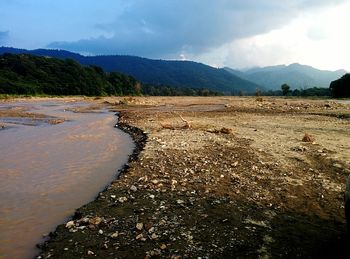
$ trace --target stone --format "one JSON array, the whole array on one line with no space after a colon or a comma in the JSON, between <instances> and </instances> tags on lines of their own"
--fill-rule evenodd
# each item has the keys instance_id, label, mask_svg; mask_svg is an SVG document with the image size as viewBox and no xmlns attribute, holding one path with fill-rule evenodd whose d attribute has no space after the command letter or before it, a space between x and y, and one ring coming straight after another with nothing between
<instances>
[{"instance_id":1,"label":"stone","mask_svg":"<svg viewBox=\"0 0 350 259\"><path fill-rule=\"evenodd\" d=\"M96 218L89 219L89 223L92 225L98 226L96 225L98 225L102 222L102 218L98 217L94 217Z\"/></svg>"},{"instance_id":2,"label":"stone","mask_svg":"<svg viewBox=\"0 0 350 259\"><path fill-rule=\"evenodd\" d=\"M117 238L119 236L119 232L117 230L115 233L111 234L112 239L113 238Z\"/></svg>"},{"instance_id":3,"label":"stone","mask_svg":"<svg viewBox=\"0 0 350 259\"><path fill-rule=\"evenodd\" d=\"M137 223L136 225L136 229L140 230L140 232L143 228L143 223Z\"/></svg>"},{"instance_id":4,"label":"stone","mask_svg":"<svg viewBox=\"0 0 350 259\"><path fill-rule=\"evenodd\" d=\"M69 229L73 228L74 226L75 228L75 225L74 221L70 221L66 223L65 227Z\"/></svg>"},{"instance_id":5,"label":"stone","mask_svg":"<svg viewBox=\"0 0 350 259\"><path fill-rule=\"evenodd\" d=\"M136 240L146 241L146 239L143 235L142 233L136 236Z\"/></svg>"},{"instance_id":6,"label":"stone","mask_svg":"<svg viewBox=\"0 0 350 259\"><path fill-rule=\"evenodd\" d=\"M103 230L100 229L98 232L101 236L104 232L103 231Z\"/></svg>"},{"instance_id":7,"label":"stone","mask_svg":"<svg viewBox=\"0 0 350 259\"><path fill-rule=\"evenodd\" d=\"M130 189L131 191L136 192L137 191L137 187L133 185L130 187Z\"/></svg>"},{"instance_id":8,"label":"stone","mask_svg":"<svg viewBox=\"0 0 350 259\"><path fill-rule=\"evenodd\" d=\"M89 250L87 251L87 255L95 255L95 253L93 251Z\"/></svg>"},{"instance_id":9,"label":"stone","mask_svg":"<svg viewBox=\"0 0 350 259\"><path fill-rule=\"evenodd\" d=\"M177 200L177 204L183 204L185 202L183 200L179 199Z\"/></svg>"},{"instance_id":10,"label":"stone","mask_svg":"<svg viewBox=\"0 0 350 259\"><path fill-rule=\"evenodd\" d=\"M340 169L344 168L343 167L342 165L338 163L334 163L333 166L334 167Z\"/></svg>"},{"instance_id":11,"label":"stone","mask_svg":"<svg viewBox=\"0 0 350 259\"><path fill-rule=\"evenodd\" d=\"M127 197L122 197L118 198L118 200L120 203L124 203L125 202L128 200Z\"/></svg>"}]
</instances>

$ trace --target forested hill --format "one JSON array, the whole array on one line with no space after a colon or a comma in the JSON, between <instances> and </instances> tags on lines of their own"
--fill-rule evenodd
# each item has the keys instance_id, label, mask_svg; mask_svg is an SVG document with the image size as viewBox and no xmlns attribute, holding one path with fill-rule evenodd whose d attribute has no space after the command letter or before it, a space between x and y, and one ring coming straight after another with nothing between
<instances>
[{"instance_id":1,"label":"forested hill","mask_svg":"<svg viewBox=\"0 0 350 259\"><path fill-rule=\"evenodd\" d=\"M127 95L140 94L141 89L140 84L136 79L130 76L115 72L111 73L105 73L100 67L94 66L83 66L71 59L60 59L22 54L4 54L0 56L0 94L21 94L34 95L38 94L61 95L85 95L89 96L112 95Z\"/></svg>"},{"instance_id":2,"label":"forested hill","mask_svg":"<svg viewBox=\"0 0 350 259\"><path fill-rule=\"evenodd\" d=\"M7 48L1 47L0 53L29 53L34 55L47 56L59 58L70 58L75 60L84 65L96 65L101 67L108 72L117 71L131 75L146 84L171 86L185 88L206 88L210 90L227 94L236 94L241 91L247 93L254 93L257 89L264 90L256 84L232 74L223 69L219 69L199 63L188 61L175 61L155 60L131 56L122 56L118 55L108 56L85 56L62 50L47 50L43 49L33 50L24 50L12 48Z\"/></svg>"},{"instance_id":3,"label":"forested hill","mask_svg":"<svg viewBox=\"0 0 350 259\"><path fill-rule=\"evenodd\" d=\"M321 70L308 66L295 63L287 66L283 65L274 66L259 68L255 68L245 71L241 71L233 70L229 68L224 68L229 72L237 76L239 76L255 83L263 86L268 89L276 90L280 90L281 85L285 83L292 87L294 89L317 87L324 87L328 88L331 82L336 79L345 74L347 72L344 70L339 70L333 71Z\"/></svg>"}]
</instances>

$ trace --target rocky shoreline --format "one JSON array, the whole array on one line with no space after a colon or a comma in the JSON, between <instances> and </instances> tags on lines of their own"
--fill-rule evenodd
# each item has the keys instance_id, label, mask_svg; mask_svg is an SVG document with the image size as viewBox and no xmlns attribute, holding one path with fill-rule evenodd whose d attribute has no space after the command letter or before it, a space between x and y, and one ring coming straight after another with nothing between
<instances>
[{"instance_id":1,"label":"rocky shoreline","mask_svg":"<svg viewBox=\"0 0 350 259\"><path fill-rule=\"evenodd\" d=\"M36 258L149 258L153 257L168 258L302 258L309 257L313 258L338 257L345 251L347 242L342 199L345 181L349 172L346 162L350 157L330 140L336 137L343 141L347 139L346 130L349 125L347 118L338 118L330 114L349 114L349 106L325 103L325 101L298 101L272 100L258 101L254 99L220 98L133 98L127 105L119 104L117 99L108 100L113 110L121 112L118 127L131 135L136 143L135 151L116 180L92 202L77 210L71 221L57 227L56 231L50 234L50 240L39 246L43 252ZM317 142L304 144L301 139L306 131L312 134ZM322 130L315 126L318 122L322 126Z\"/></svg>"}]
</instances>

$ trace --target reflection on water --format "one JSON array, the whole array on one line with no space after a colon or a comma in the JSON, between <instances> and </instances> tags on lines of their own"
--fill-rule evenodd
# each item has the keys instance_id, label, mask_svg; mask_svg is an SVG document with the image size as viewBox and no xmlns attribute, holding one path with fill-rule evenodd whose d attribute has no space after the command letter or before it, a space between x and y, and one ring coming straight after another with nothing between
<instances>
[{"instance_id":1,"label":"reflection on water","mask_svg":"<svg viewBox=\"0 0 350 259\"><path fill-rule=\"evenodd\" d=\"M133 149L133 144L131 139L128 135L113 127L117 118L111 113L104 112L84 113L75 113L66 111L67 107L77 105L57 102L38 103L31 107L32 111L67 119L64 123L53 125L45 123L36 126L20 125L15 122L15 126L0 131L0 229L0 258L30 258L38 252L34 246L41 241L42 235L54 230L55 226L60 223L73 213L75 209L92 200L115 176L117 171L127 160ZM34 104L20 104L29 107ZM2 109L7 108L2 105Z\"/></svg>"}]
</instances>

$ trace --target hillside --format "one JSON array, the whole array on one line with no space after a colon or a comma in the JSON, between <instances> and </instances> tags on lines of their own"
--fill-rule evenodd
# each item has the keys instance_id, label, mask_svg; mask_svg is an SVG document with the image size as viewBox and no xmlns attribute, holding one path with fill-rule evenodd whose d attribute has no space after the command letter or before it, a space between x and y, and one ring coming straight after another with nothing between
<instances>
[{"instance_id":1,"label":"hillside","mask_svg":"<svg viewBox=\"0 0 350 259\"><path fill-rule=\"evenodd\" d=\"M0 56L0 94L23 94L34 95L38 94L61 95L85 95L89 96L112 95L119 95L140 94L140 84L137 80L130 76L115 72L111 73L105 73L100 67L94 66L83 66L71 59L67 59L63 60L54 58L43 57L26 54L4 54Z\"/></svg>"},{"instance_id":2,"label":"hillside","mask_svg":"<svg viewBox=\"0 0 350 259\"><path fill-rule=\"evenodd\" d=\"M71 52L60 50L47 50L43 49L33 50L24 50L12 48L7 48L1 47L0 53L27 53L42 56L47 56L59 58L70 58L84 65L96 65L101 67L107 71L117 71L128 74L147 84L158 85L165 85L178 87L201 88L206 88L213 91L221 92L227 94L236 94L240 91L248 93L254 93L257 88L263 89L255 84L230 73L223 69L218 69L199 63L188 61L175 61L155 60L131 56L122 56L118 55L108 56L84 56Z\"/></svg>"},{"instance_id":3,"label":"hillside","mask_svg":"<svg viewBox=\"0 0 350 259\"><path fill-rule=\"evenodd\" d=\"M269 89L275 90L279 90L282 84L286 83L294 89L315 87L329 87L330 83L334 80L345 74L347 72L344 70L330 71L317 69L310 66L302 65L295 63L287 66L285 65L272 66L260 68L255 68L245 71L239 71L228 68L225 68L225 70L235 75L241 76L241 77L256 83L265 87Z\"/></svg>"}]
</instances>

